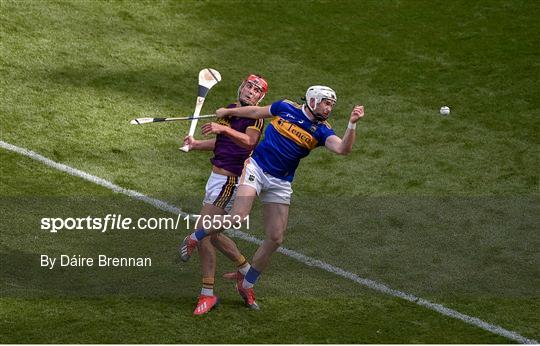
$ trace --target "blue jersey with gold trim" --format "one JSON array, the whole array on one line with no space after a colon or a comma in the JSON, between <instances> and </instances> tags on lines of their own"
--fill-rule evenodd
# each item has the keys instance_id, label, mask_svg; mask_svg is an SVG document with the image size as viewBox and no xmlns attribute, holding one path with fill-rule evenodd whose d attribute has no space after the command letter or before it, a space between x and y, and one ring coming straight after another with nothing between
<instances>
[{"instance_id":1,"label":"blue jersey with gold trim","mask_svg":"<svg viewBox=\"0 0 540 346\"><path fill-rule=\"evenodd\" d=\"M307 156L315 147L324 145L328 137L336 134L327 122L320 123L311 121L305 114L301 105L288 100L276 101L271 105L270 110L271 114L275 116L271 122L267 127L264 138L256 148L252 156L262 169L273 176L284 180L293 181L295 171L301 159Z\"/></svg>"}]
</instances>

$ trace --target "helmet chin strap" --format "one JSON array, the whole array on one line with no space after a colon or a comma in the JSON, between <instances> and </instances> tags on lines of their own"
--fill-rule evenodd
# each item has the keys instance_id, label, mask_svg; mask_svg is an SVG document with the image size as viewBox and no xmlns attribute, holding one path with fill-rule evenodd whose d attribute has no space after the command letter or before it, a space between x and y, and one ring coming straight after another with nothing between
<instances>
[{"instance_id":1,"label":"helmet chin strap","mask_svg":"<svg viewBox=\"0 0 540 346\"><path fill-rule=\"evenodd\" d=\"M315 118L318 122L323 122L327 120L329 118L324 116L325 115L313 113Z\"/></svg>"},{"instance_id":2,"label":"helmet chin strap","mask_svg":"<svg viewBox=\"0 0 540 346\"><path fill-rule=\"evenodd\" d=\"M254 103L250 103L243 101L239 96L238 101L239 102L241 106L257 106L260 101L253 104Z\"/></svg>"},{"instance_id":3,"label":"helmet chin strap","mask_svg":"<svg viewBox=\"0 0 540 346\"><path fill-rule=\"evenodd\" d=\"M315 119L315 120L319 122L323 122L327 120L328 118L321 114L315 112L314 109L312 109L308 101L306 104L311 113Z\"/></svg>"},{"instance_id":4,"label":"helmet chin strap","mask_svg":"<svg viewBox=\"0 0 540 346\"><path fill-rule=\"evenodd\" d=\"M250 82L248 76L248 79L244 80L240 86L239 87L237 93L237 99L241 106L257 106L262 100L265 96L266 92L263 85L262 89L258 84L253 84L261 88L262 92L262 93L258 100L253 104L242 101L240 95L241 97L241 92L246 83ZM267 83L264 81L263 79L264 83Z\"/></svg>"}]
</instances>

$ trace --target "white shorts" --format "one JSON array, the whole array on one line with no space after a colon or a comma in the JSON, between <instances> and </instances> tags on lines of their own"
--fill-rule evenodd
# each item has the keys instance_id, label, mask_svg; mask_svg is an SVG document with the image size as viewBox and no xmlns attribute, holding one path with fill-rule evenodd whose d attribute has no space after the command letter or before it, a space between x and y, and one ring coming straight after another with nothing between
<instances>
[{"instance_id":1,"label":"white shorts","mask_svg":"<svg viewBox=\"0 0 540 346\"><path fill-rule=\"evenodd\" d=\"M205 190L205 197L202 204L211 204L228 212L231 210L237 190L238 184L238 176L226 176L212 172L207 182Z\"/></svg>"},{"instance_id":2,"label":"white shorts","mask_svg":"<svg viewBox=\"0 0 540 346\"><path fill-rule=\"evenodd\" d=\"M291 197L293 191L291 187L291 182L277 178L263 171L253 158L248 158L245 163L242 175L240 178L240 185L246 185L255 188L262 203L277 203L290 205Z\"/></svg>"}]
</instances>

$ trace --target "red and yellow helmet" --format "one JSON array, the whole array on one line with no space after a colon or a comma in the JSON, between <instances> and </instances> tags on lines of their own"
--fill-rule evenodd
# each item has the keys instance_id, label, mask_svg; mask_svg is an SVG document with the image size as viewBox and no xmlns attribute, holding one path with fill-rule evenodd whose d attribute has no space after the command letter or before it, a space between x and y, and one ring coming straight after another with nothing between
<instances>
[{"instance_id":1,"label":"red and yellow helmet","mask_svg":"<svg viewBox=\"0 0 540 346\"><path fill-rule=\"evenodd\" d=\"M238 90L238 99L240 99L240 95L241 91L247 83L250 83L256 87L261 91L261 95L257 101L256 99L256 104L258 104L265 96L268 90L268 84L266 80L262 77L258 75L252 74L245 79L239 87Z\"/></svg>"}]
</instances>

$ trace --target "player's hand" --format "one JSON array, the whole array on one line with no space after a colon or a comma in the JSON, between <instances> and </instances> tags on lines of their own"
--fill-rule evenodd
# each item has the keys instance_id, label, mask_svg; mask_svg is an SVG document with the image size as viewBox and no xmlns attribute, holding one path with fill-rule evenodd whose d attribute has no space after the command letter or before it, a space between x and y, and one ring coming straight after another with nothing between
<instances>
[{"instance_id":1,"label":"player's hand","mask_svg":"<svg viewBox=\"0 0 540 346\"><path fill-rule=\"evenodd\" d=\"M364 117L364 106L362 105L356 105L353 109L351 113L350 120L351 123L355 123L363 117Z\"/></svg>"},{"instance_id":2,"label":"player's hand","mask_svg":"<svg viewBox=\"0 0 540 346\"><path fill-rule=\"evenodd\" d=\"M219 108L215 113L217 118L223 118L228 116L228 113L229 109L225 108Z\"/></svg>"},{"instance_id":3,"label":"player's hand","mask_svg":"<svg viewBox=\"0 0 540 346\"><path fill-rule=\"evenodd\" d=\"M184 145L187 145L189 150L195 149L194 148L197 142L192 136L186 136L184 139Z\"/></svg>"},{"instance_id":4,"label":"player's hand","mask_svg":"<svg viewBox=\"0 0 540 346\"><path fill-rule=\"evenodd\" d=\"M221 133L225 132L227 127L223 125L215 123L216 122L211 122L203 125L201 129L202 129L203 136L204 135L217 134L221 134Z\"/></svg>"}]
</instances>

